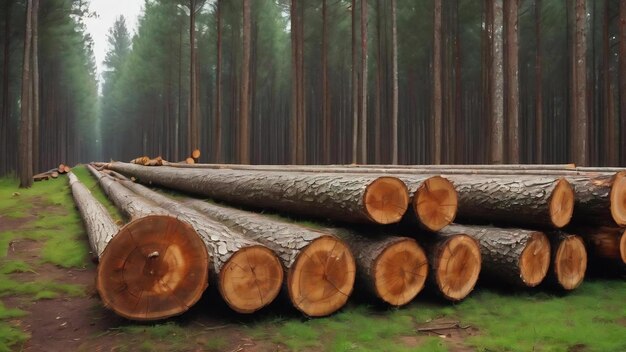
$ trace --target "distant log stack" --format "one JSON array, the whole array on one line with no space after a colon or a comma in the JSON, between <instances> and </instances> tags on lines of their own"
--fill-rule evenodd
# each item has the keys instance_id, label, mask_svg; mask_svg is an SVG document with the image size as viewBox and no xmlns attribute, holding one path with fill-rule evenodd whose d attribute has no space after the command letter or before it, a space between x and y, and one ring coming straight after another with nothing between
<instances>
[{"instance_id":1,"label":"distant log stack","mask_svg":"<svg viewBox=\"0 0 626 352\"><path fill-rule=\"evenodd\" d=\"M259 243L243 237L240 232L232 230L220 223L213 221L205 216L147 188L129 181L115 181L110 178L106 181L124 189L120 194L139 196L157 204L164 209L164 213L170 214L185 222L190 224L202 239L213 260L211 270L217 282L219 291L227 304L234 310L240 313L252 313L271 303L277 296L283 281L283 276L281 264L272 251Z\"/></svg>"},{"instance_id":2,"label":"distant log stack","mask_svg":"<svg viewBox=\"0 0 626 352\"><path fill-rule=\"evenodd\" d=\"M423 290L428 273L428 260L425 252L412 238L389 235L373 235L362 229L357 231L345 228L328 228L329 232L336 234L348 244L356 256L358 275L363 286L384 302L393 306L401 306L409 303Z\"/></svg>"},{"instance_id":3,"label":"distant log stack","mask_svg":"<svg viewBox=\"0 0 626 352\"><path fill-rule=\"evenodd\" d=\"M551 243L552 252L551 257L551 267L548 275L549 283L566 291L574 290L581 284L585 276L587 265L587 254L583 240L580 236L565 233L560 231L547 234Z\"/></svg>"},{"instance_id":4,"label":"distant log stack","mask_svg":"<svg viewBox=\"0 0 626 352\"><path fill-rule=\"evenodd\" d=\"M129 319L144 321L158 320L181 314L186 311L199 300L207 286L208 266L209 260L203 244L190 226L172 217L152 215L139 216L139 210L132 221L114 234L115 226L103 207L93 198L87 189L71 175L72 188L76 202L87 228L94 253L100 257L96 277L96 288L105 306L111 309L117 314ZM137 204L136 209L143 208Z\"/></svg>"},{"instance_id":5,"label":"distant log stack","mask_svg":"<svg viewBox=\"0 0 626 352\"><path fill-rule=\"evenodd\" d=\"M60 165L56 168L51 169L45 172L40 173L33 176L33 181L37 182L40 181L46 181L50 179L51 178L56 179L61 174L65 174L69 172L70 172L71 168L70 167L63 164L58 164Z\"/></svg>"},{"instance_id":6,"label":"distant log stack","mask_svg":"<svg viewBox=\"0 0 626 352\"><path fill-rule=\"evenodd\" d=\"M408 207L408 193L405 183L394 177L382 177L351 175L284 173L279 172L263 173L242 171L201 169L185 170L168 167L162 167L155 169L117 162L108 164L107 168L117 171L128 176L134 176L142 182L153 183L178 190L207 196L216 199L237 204L278 210L293 213L331 219L344 222L388 224L400 221Z\"/></svg>"},{"instance_id":7,"label":"distant log stack","mask_svg":"<svg viewBox=\"0 0 626 352\"><path fill-rule=\"evenodd\" d=\"M473 289L478 279L482 264L480 249L478 242L471 237L463 233L436 233L429 236L417 236L416 241L426 250L430 271L428 280L439 294L446 299L453 301L460 301L469 295Z\"/></svg>"},{"instance_id":8,"label":"distant log stack","mask_svg":"<svg viewBox=\"0 0 626 352\"><path fill-rule=\"evenodd\" d=\"M222 223L228 226L243 231L247 237L263 243L276 252L281 260L286 271L287 279L285 283L288 295L294 307L309 316L315 317L329 315L344 306L353 289L355 278L355 262L351 252L344 242L325 231L319 231L267 217L263 215L190 199L183 203Z\"/></svg>"},{"instance_id":9,"label":"distant log stack","mask_svg":"<svg viewBox=\"0 0 626 352\"><path fill-rule=\"evenodd\" d=\"M533 287L541 283L546 276L550 265L550 244L546 235L540 232L517 229L509 229L480 226L451 225L443 229L440 233L449 234L465 233L479 242L482 259L481 273L499 281L518 286Z\"/></svg>"}]
</instances>

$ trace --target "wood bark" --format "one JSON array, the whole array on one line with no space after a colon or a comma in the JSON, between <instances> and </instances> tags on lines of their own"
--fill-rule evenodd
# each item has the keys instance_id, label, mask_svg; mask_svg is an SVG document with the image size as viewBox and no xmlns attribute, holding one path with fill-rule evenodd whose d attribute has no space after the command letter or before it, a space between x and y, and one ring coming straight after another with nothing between
<instances>
[{"instance_id":1,"label":"wood bark","mask_svg":"<svg viewBox=\"0 0 626 352\"><path fill-rule=\"evenodd\" d=\"M140 185L128 180L119 181L125 187L148 200L160 205L165 211L190 224L202 239L212 259L211 272L216 280L221 295L227 304L234 310L240 313L252 313L271 303L277 296L283 281L282 269L277 257L268 248L257 241L249 239L239 230L231 228L194 210L184 206L180 203Z\"/></svg>"},{"instance_id":2,"label":"wood bark","mask_svg":"<svg viewBox=\"0 0 626 352\"><path fill-rule=\"evenodd\" d=\"M358 102L359 98L358 60L357 53L357 29L356 4L356 0L351 0L351 36L352 64L351 71L352 109L352 163L358 163L358 149L359 119L359 106Z\"/></svg>"},{"instance_id":3,"label":"wood bark","mask_svg":"<svg viewBox=\"0 0 626 352\"><path fill-rule=\"evenodd\" d=\"M428 263L426 254L413 238L390 235L371 234L365 229L328 228L328 231L338 236L346 242L356 256L357 276L362 287L366 289L372 294L386 303L393 306L402 306L413 300L423 289L428 273Z\"/></svg>"},{"instance_id":4,"label":"wood bark","mask_svg":"<svg viewBox=\"0 0 626 352\"><path fill-rule=\"evenodd\" d=\"M217 36L217 49L216 78L215 109L215 120L214 143L214 147L215 153L214 160L218 163L222 161L222 85L222 27L221 23L222 19L222 6L223 0L216 0Z\"/></svg>"},{"instance_id":5,"label":"wood bark","mask_svg":"<svg viewBox=\"0 0 626 352\"><path fill-rule=\"evenodd\" d=\"M570 137L571 159L578 165L587 166L589 157L588 136L587 93L587 82L586 71L587 67L586 60L587 53L586 34L586 0L576 0L574 38L574 43L572 57L573 61L572 86L573 93L572 100L572 110L570 126L571 130Z\"/></svg>"},{"instance_id":6,"label":"wood bark","mask_svg":"<svg viewBox=\"0 0 626 352\"><path fill-rule=\"evenodd\" d=\"M108 176L104 177L92 167L88 166L91 173L98 179L100 186L121 211L131 218L131 222L125 226L115 235L101 255L97 271L96 288L105 305L123 317L134 320L158 320L181 314L198 301L207 286L209 258L204 244L194 229L188 224L170 216L163 209L131 192Z\"/></svg>"},{"instance_id":7,"label":"wood bark","mask_svg":"<svg viewBox=\"0 0 626 352\"><path fill-rule=\"evenodd\" d=\"M587 254L584 243L581 237L573 234L558 231L547 234L551 243L551 266L546 279L549 284L565 291L571 291L578 287L582 282L585 276L587 265Z\"/></svg>"},{"instance_id":8,"label":"wood bark","mask_svg":"<svg viewBox=\"0 0 626 352\"><path fill-rule=\"evenodd\" d=\"M535 65L535 128L535 162L539 163L543 163L543 81L542 62L541 19L541 0L535 0L535 38L536 42Z\"/></svg>"},{"instance_id":9,"label":"wood bark","mask_svg":"<svg viewBox=\"0 0 626 352\"><path fill-rule=\"evenodd\" d=\"M619 5L619 118L620 130L619 134L620 142L620 165L626 165L626 3L620 0Z\"/></svg>"},{"instance_id":10,"label":"wood bark","mask_svg":"<svg viewBox=\"0 0 626 352\"><path fill-rule=\"evenodd\" d=\"M574 210L574 216L575 222L586 225L618 226L622 227L626 226L626 173L625 171L614 174L597 176L581 177L569 177L568 180L571 184L576 194L576 200Z\"/></svg>"},{"instance_id":11,"label":"wood bark","mask_svg":"<svg viewBox=\"0 0 626 352\"><path fill-rule=\"evenodd\" d=\"M198 103L197 77L196 73L197 67L196 44L196 32L195 25L196 15L204 0L189 0L189 16L190 68L190 96L188 110L189 108L188 136L188 141L187 148L188 152L200 147L200 133Z\"/></svg>"},{"instance_id":12,"label":"wood bark","mask_svg":"<svg viewBox=\"0 0 626 352\"><path fill-rule=\"evenodd\" d=\"M429 266L428 283L436 292L447 300L456 301L460 301L469 295L473 289L478 279L479 274L481 270L481 257L479 245L476 240L462 233L452 234L445 234L437 233L426 236L417 236L416 240L427 252Z\"/></svg>"},{"instance_id":13,"label":"wood bark","mask_svg":"<svg viewBox=\"0 0 626 352\"><path fill-rule=\"evenodd\" d=\"M158 169L122 163L110 163L107 168L117 171L128 176L134 176L142 182L154 183L171 188L212 197L216 199L249 206L266 208L348 222L391 223L399 221L406 210L408 203L408 195L404 183L396 178L382 178L366 176L327 174L281 173L261 173L231 170L212 170L208 169L186 170L164 167Z\"/></svg>"},{"instance_id":14,"label":"wood bark","mask_svg":"<svg viewBox=\"0 0 626 352\"><path fill-rule=\"evenodd\" d=\"M441 233L448 234L463 233L475 239L479 243L482 260L481 272L499 282L525 287L533 287L539 285L547 274L550 263L550 246L548 238L540 232L511 228L500 228L485 226L474 226L453 224L443 229Z\"/></svg>"},{"instance_id":15,"label":"wood bark","mask_svg":"<svg viewBox=\"0 0 626 352\"><path fill-rule=\"evenodd\" d=\"M33 154L32 158L33 166L32 165L33 170L38 170L40 166L40 142L40 101L39 74L38 41L38 32L39 0L33 0L32 29L32 95L31 99L32 105L32 146Z\"/></svg>"},{"instance_id":16,"label":"wood bark","mask_svg":"<svg viewBox=\"0 0 626 352\"><path fill-rule=\"evenodd\" d=\"M367 130L367 115L368 83L368 35L367 31L368 17L368 4L367 0L361 0L360 5L360 32L361 44L360 89L359 93L360 111L360 122L360 143L359 147L360 151L360 163L367 164Z\"/></svg>"},{"instance_id":17,"label":"wood bark","mask_svg":"<svg viewBox=\"0 0 626 352\"><path fill-rule=\"evenodd\" d=\"M325 231L318 231L258 214L196 200L188 199L184 204L201 212L212 218L244 233L248 237L266 245L278 255L286 271L287 279L285 283L288 295L293 305L300 311L309 316L323 316L331 314L343 306L346 302L352 291L355 278L355 266L354 259L349 249L342 241ZM313 256L317 258L317 263L322 262L328 264L321 266L312 261ZM319 290L323 290L324 295L318 296ZM306 292L311 289L317 292Z\"/></svg>"},{"instance_id":18,"label":"wood bark","mask_svg":"<svg viewBox=\"0 0 626 352\"><path fill-rule=\"evenodd\" d=\"M489 97L491 97L490 107L491 117L491 129L490 162L496 164L500 164L504 162L504 98L503 93L504 89L503 78L503 17L503 0L491 0L492 10L493 15L491 49L491 54L492 64L489 69L493 71L490 75L491 80Z\"/></svg>"},{"instance_id":19,"label":"wood bark","mask_svg":"<svg viewBox=\"0 0 626 352\"><path fill-rule=\"evenodd\" d=\"M432 148L433 154L431 159L433 164L441 164L441 148L442 140L441 136L442 106L442 79L441 64L442 60L441 51L442 8L442 0L434 0L434 21L433 44L433 106L432 135L433 139Z\"/></svg>"},{"instance_id":20,"label":"wood bark","mask_svg":"<svg viewBox=\"0 0 626 352\"><path fill-rule=\"evenodd\" d=\"M91 250L92 255L96 261L102 254L107 245L118 232L119 228L101 203L96 200L91 193L77 178L74 174L70 172L68 178L74 201L80 213L85 226Z\"/></svg>"},{"instance_id":21,"label":"wood bark","mask_svg":"<svg viewBox=\"0 0 626 352\"><path fill-rule=\"evenodd\" d=\"M331 161L331 117L330 103L329 86L328 57L328 41L329 43L328 27L327 0L323 0L322 3L322 54L322 137L322 159L324 164L329 164Z\"/></svg>"},{"instance_id":22,"label":"wood bark","mask_svg":"<svg viewBox=\"0 0 626 352\"><path fill-rule=\"evenodd\" d=\"M391 152L392 156L392 164L398 164L398 147L399 149L398 140L398 103L399 99L398 86L398 61L397 28L397 17L396 13L397 11L396 0L391 0L392 34L392 55L391 59L392 69L392 112L391 131L392 135L391 140L392 148Z\"/></svg>"},{"instance_id":23,"label":"wood bark","mask_svg":"<svg viewBox=\"0 0 626 352\"><path fill-rule=\"evenodd\" d=\"M9 134L8 130L10 116L9 99L9 78L11 63L10 46L11 48L11 13L13 2L11 1L5 1L4 12L5 10L4 19L5 23L4 30L3 57L2 80L2 93L0 115L0 157L2 160L0 163L0 175L5 175L12 166L9 161Z\"/></svg>"},{"instance_id":24,"label":"wood bark","mask_svg":"<svg viewBox=\"0 0 626 352\"><path fill-rule=\"evenodd\" d=\"M241 81L240 120L239 133L240 153L239 162L243 164L250 164L250 133L249 129L250 119L250 105L249 101L250 95L250 56L251 44L250 39L251 35L250 12L250 0L243 0L243 33L242 37L243 45L243 56L241 66Z\"/></svg>"},{"instance_id":25,"label":"wood bark","mask_svg":"<svg viewBox=\"0 0 626 352\"><path fill-rule=\"evenodd\" d=\"M519 0L506 0L504 3L506 39L506 49L505 53L506 63L506 74L505 85L507 120L507 126L508 136L507 140L508 146L508 163L518 163L520 155L519 144L519 79L518 56L518 14Z\"/></svg>"},{"instance_id":26,"label":"wood bark","mask_svg":"<svg viewBox=\"0 0 626 352\"><path fill-rule=\"evenodd\" d=\"M33 153L31 140L32 136L32 116L29 104L31 89L31 80L32 76L31 69L31 55L32 33L32 0L27 1L24 47L24 53L22 69L21 110L19 125L18 162L18 170L21 188L27 188L32 186L33 180Z\"/></svg>"}]
</instances>

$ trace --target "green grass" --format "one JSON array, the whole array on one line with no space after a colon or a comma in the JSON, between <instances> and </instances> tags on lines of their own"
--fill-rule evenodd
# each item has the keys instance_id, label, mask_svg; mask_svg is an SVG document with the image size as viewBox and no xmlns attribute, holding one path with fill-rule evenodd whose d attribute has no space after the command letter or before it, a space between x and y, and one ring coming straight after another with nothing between
<instances>
[{"instance_id":1,"label":"green grass","mask_svg":"<svg viewBox=\"0 0 626 352\"><path fill-rule=\"evenodd\" d=\"M35 272L31 265L22 260L12 260L6 261L1 262L0 267L0 274L7 274L21 272L28 272L35 273Z\"/></svg>"},{"instance_id":2,"label":"green grass","mask_svg":"<svg viewBox=\"0 0 626 352\"><path fill-rule=\"evenodd\" d=\"M225 344L225 340L213 342L207 339L199 338L200 332L190 327L185 327L175 322L168 322L149 325L132 325L122 326L116 329L120 335L124 336L124 343L122 349L134 350L157 351L186 350L210 350L218 346L217 350L221 350ZM205 345L205 349L200 349L201 345Z\"/></svg>"},{"instance_id":3,"label":"green grass","mask_svg":"<svg viewBox=\"0 0 626 352\"><path fill-rule=\"evenodd\" d=\"M84 286L72 284L67 284L45 280L39 281L19 282L14 280L3 274L0 277L0 297L12 295L23 295L32 297L35 300L45 298L54 298L61 295L78 297L77 296L85 296L85 291Z\"/></svg>"},{"instance_id":4,"label":"green grass","mask_svg":"<svg viewBox=\"0 0 626 352\"><path fill-rule=\"evenodd\" d=\"M29 336L25 333L5 320L22 317L27 313L18 309L14 309L6 308L0 301L0 351L12 351L15 345L25 342Z\"/></svg>"}]
</instances>

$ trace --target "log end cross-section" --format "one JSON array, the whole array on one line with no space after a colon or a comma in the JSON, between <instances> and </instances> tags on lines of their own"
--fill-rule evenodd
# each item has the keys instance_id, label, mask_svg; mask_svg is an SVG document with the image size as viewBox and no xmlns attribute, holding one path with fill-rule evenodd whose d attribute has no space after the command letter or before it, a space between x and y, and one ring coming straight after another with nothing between
<instances>
[{"instance_id":1,"label":"log end cross-section","mask_svg":"<svg viewBox=\"0 0 626 352\"><path fill-rule=\"evenodd\" d=\"M570 222L573 213L575 197L574 191L569 182L564 179L559 179L552 193L549 205L550 217L552 222L556 228L562 228Z\"/></svg>"},{"instance_id":2,"label":"log end cross-section","mask_svg":"<svg viewBox=\"0 0 626 352\"><path fill-rule=\"evenodd\" d=\"M524 284L529 287L534 287L541 283L546 276L550 265L550 244L546 235L540 232L536 232L531 235L520 257L519 261L520 277Z\"/></svg>"},{"instance_id":3,"label":"log end cross-section","mask_svg":"<svg viewBox=\"0 0 626 352\"><path fill-rule=\"evenodd\" d=\"M447 299L454 301L458 301L464 299L473 289L478 279L481 268L481 257L479 245L474 239L464 234L459 234L454 236L450 236L442 243L437 248L436 261L433 265L435 280L442 295Z\"/></svg>"},{"instance_id":4,"label":"log end cross-section","mask_svg":"<svg viewBox=\"0 0 626 352\"><path fill-rule=\"evenodd\" d=\"M406 185L400 180L394 177L380 177L369 184L364 195L364 202L366 211L371 219L378 224L389 224L399 222L408 208L409 197Z\"/></svg>"},{"instance_id":5,"label":"log end cross-section","mask_svg":"<svg viewBox=\"0 0 626 352\"><path fill-rule=\"evenodd\" d=\"M440 230L451 223L456 216L458 205L458 200L457 193L452 183L443 177L437 176L426 179L413 195L413 209L420 223L429 230L435 232Z\"/></svg>"},{"instance_id":6,"label":"log end cross-section","mask_svg":"<svg viewBox=\"0 0 626 352\"><path fill-rule=\"evenodd\" d=\"M423 289L428 271L427 257L423 249L412 239L406 238L387 247L382 252L375 260L373 268L374 284L377 295L384 301L391 305L400 306L407 304Z\"/></svg>"},{"instance_id":7,"label":"log end cross-section","mask_svg":"<svg viewBox=\"0 0 626 352\"><path fill-rule=\"evenodd\" d=\"M557 245L554 249L553 260L553 272L559 286L566 290L572 290L578 287L582 282L584 278L587 266L587 254L583 240L579 236L571 235L561 235Z\"/></svg>"},{"instance_id":8,"label":"log end cross-section","mask_svg":"<svg viewBox=\"0 0 626 352\"><path fill-rule=\"evenodd\" d=\"M322 236L313 241L303 249L294 262L288 273L287 287L290 298L296 308L305 314L312 317L327 316L344 306L352 292L355 280L356 268L355 260L348 247L340 240L332 236Z\"/></svg>"},{"instance_id":9,"label":"log end cross-section","mask_svg":"<svg viewBox=\"0 0 626 352\"><path fill-rule=\"evenodd\" d=\"M162 319L181 314L198 301L207 286L209 261L205 245L190 225L168 216L148 216L136 220L123 227L119 233L109 242L100 259L96 284L99 294L105 305L120 315L129 319L146 321Z\"/></svg>"},{"instance_id":10,"label":"log end cross-section","mask_svg":"<svg viewBox=\"0 0 626 352\"><path fill-rule=\"evenodd\" d=\"M617 173L614 177L613 185L611 189L610 197L611 211L612 216L618 226L626 226L626 171Z\"/></svg>"},{"instance_id":11,"label":"log end cross-section","mask_svg":"<svg viewBox=\"0 0 626 352\"><path fill-rule=\"evenodd\" d=\"M273 301L279 293L283 282L283 269L281 263L271 250L259 245L243 248L232 255L224 265L219 274L219 287L221 295L229 306L234 310L240 313L252 313L264 307Z\"/></svg>"},{"instance_id":12,"label":"log end cross-section","mask_svg":"<svg viewBox=\"0 0 626 352\"><path fill-rule=\"evenodd\" d=\"M626 229L622 234L620 238L619 246L620 250L621 259L624 264L626 264Z\"/></svg>"}]
</instances>

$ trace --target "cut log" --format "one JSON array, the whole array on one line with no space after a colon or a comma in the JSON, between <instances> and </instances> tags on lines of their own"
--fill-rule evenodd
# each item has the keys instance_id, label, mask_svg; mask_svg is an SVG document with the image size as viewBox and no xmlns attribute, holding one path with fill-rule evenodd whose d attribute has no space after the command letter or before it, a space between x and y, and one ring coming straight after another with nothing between
<instances>
[{"instance_id":1,"label":"cut log","mask_svg":"<svg viewBox=\"0 0 626 352\"><path fill-rule=\"evenodd\" d=\"M407 186L411 198L410 203L413 210L407 212L405 216L405 221L411 223L416 223L426 230L436 232L453 222L456 216L458 207L458 197L454 185L448 180L439 176L413 176L400 178Z\"/></svg>"},{"instance_id":2,"label":"cut log","mask_svg":"<svg viewBox=\"0 0 626 352\"><path fill-rule=\"evenodd\" d=\"M512 225L546 228L562 228L569 223L573 213L574 203L574 192L568 181L562 178L546 177L488 177L448 176L450 181L454 183L459 198L458 219L460 223L471 223L480 221L497 224Z\"/></svg>"},{"instance_id":3,"label":"cut log","mask_svg":"<svg viewBox=\"0 0 626 352\"><path fill-rule=\"evenodd\" d=\"M287 278L285 285L290 300L296 309L309 316L316 317L329 315L344 306L353 289L355 277L355 263L354 258L348 247L341 240L325 232L310 229L297 225L278 220L259 214L190 199L184 202L185 205L193 208L214 219L222 222L230 227L244 232L247 237L265 244L278 255L286 271Z\"/></svg>"},{"instance_id":4,"label":"cut log","mask_svg":"<svg viewBox=\"0 0 626 352\"><path fill-rule=\"evenodd\" d=\"M573 290L581 284L585 276L587 265L587 254L583 240L580 236L573 235L558 231L548 234L551 244L552 251L551 258L551 268L548 275L549 281L561 289L568 291Z\"/></svg>"},{"instance_id":5,"label":"cut log","mask_svg":"<svg viewBox=\"0 0 626 352\"><path fill-rule=\"evenodd\" d=\"M68 175L69 183L75 203L81 215L88 237L93 259L98 260L107 245L118 232L119 228L101 203L96 200L91 193L77 178L71 171Z\"/></svg>"},{"instance_id":6,"label":"cut log","mask_svg":"<svg viewBox=\"0 0 626 352\"><path fill-rule=\"evenodd\" d=\"M335 234L345 241L356 256L357 269L357 275L361 284L382 301L393 306L401 306L407 304L415 298L418 293L423 290L428 273L428 263L426 254L413 238L388 235L372 234L362 228L358 230L343 228L327 228L328 232Z\"/></svg>"},{"instance_id":7,"label":"cut log","mask_svg":"<svg viewBox=\"0 0 626 352\"><path fill-rule=\"evenodd\" d=\"M588 226L592 224L603 226L618 227L622 227L626 226L626 171L613 174L594 177L583 177L567 178L573 187L576 194L576 201L574 209L574 216L575 222L584 226Z\"/></svg>"},{"instance_id":8,"label":"cut log","mask_svg":"<svg viewBox=\"0 0 626 352\"><path fill-rule=\"evenodd\" d=\"M596 258L618 263L618 264L622 265L626 264L626 229L620 228L601 227L599 228L577 229L576 233L580 235L584 240L590 255Z\"/></svg>"},{"instance_id":9,"label":"cut log","mask_svg":"<svg viewBox=\"0 0 626 352\"><path fill-rule=\"evenodd\" d=\"M268 208L286 212L332 219L345 222L389 224L400 221L408 207L408 193L405 183L394 177L382 177L353 175L285 173L278 172L262 173L248 171L216 170L205 169L185 170L168 167L150 168L124 163L111 163L106 167L129 176L133 176L145 183L152 183L183 191L202 195L228 202L261 208Z\"/></svg>"},{"instance_id":10,"label":"cut log","mask_svg":"<svg viewBox=\"0 0 626 352\"><path fill-rule=\"evenodd\" d=\"M191 165L195 164L195 160L193 158L189 157L185 159L185 163L189 165Z\"/></svg>"},{"instance_id":11,"label":"cut log","mask_svg":"<svg viewBox=\"0 0 626 352\"><path fill-rule=\"evenodd\" d=\"M194 149L191 154L191 159L192 157L197 164L199 157L200 159L201 153L199 149L198 149Z\"/></svg>"},{"instance_id":12,"label":"cut log","mask_svg":"<svg viewBox=\"0 0 626 352\"><path fill-rule=\"evenodd\" d=\"M207 286L209 259L204 243L190 225L173 217L164 215L163 209L134 195L123 187L100 176L99 182L105 192L121 211L128 215L132 220L115 235L102 252L97 270L96 288L105 306L111 309L119 315L134 320L159 320L184 313L199 300ZM93 175L99 175L96 170L88 166Z\"/></svg>"},{"instance_id":13,"label":"cut log","mask_svg":"<svg viewBox=\"0 0 626 352\"><path fill-rule=\"evenodd\" d=\"M45 181L49 180L50 176L50 174L46 172L47 173L43 173L39 174L33 176L33 181L37 182L41 181Z\"/></svg>"},{"instance_id":14,"label":"cut log","mask_svg":"<svg viewBox=\"0 0 626 352\"><path fill-rule=\"evenodd\" d=\"M144 165L151 159L147 156L141 156L143 157L139 157L130 161L130 163L134 164L143 165Z\"/></svg>"},{"instance_id":15,"label":"cut log","mask_svg":"<svg viewBox=\"0 0 626 352\"><path fill-rule=\"evenodd\" d=\"M61 173L67 173L71 171L71 167L70 167L66 165L65 165L63 169L63 172Z\"/></svg>"},{"instance_id":16,"label":"cut log","mask_svg":"<svg viewBox=\"0 0 626 352\"><path fill-rule=\"evenodd\" d=\"M467 226L454 224L445 228L441 232L445 234L456 234L461 233L466 234L478 241L482 258L481 275L484 274L495 280L523 287L533 287L539 285L547 275L550 264L550 244L546 235L540 232L518 229L477 226Z\"/></svg>"},{"instance_id":17,"label":"cut log","mask_svg":"<svg viewBox=\"0 0 626 352\"><path fill-rule=\"evenodd\" d=\"M128 181L120 180L119 182L130 190L143 197L158 204L167 211L178 218L190 224L202 238L213 260L212 273L217 281L219 292L229 306L234 310L240 313L252 313L268 305L277 297L283 282L283 271L280 261L272 251L260 243L244 237L240 230L232 229L219 222L213 220L194 210L184 206L180 203L138 184Z\"/></svg>"},{"instance_id":18,"label":"cut log","mask_svg":"<svg viewBox=\"0 0 626 352\"><path fill-rule=\"evenodd\" d=\"M477 241L471 237L463 233L455 234L446 234L438 233L431 236L418 236L415 240L426 250L430 271L428 275L428 280L438 293L446 299L453 301L460 301L469 295L473 289L478 279L481 268L481 260L480 248Z\"/></svg>"},{"instance_id":19,"label":"cut log","mask_svg":"<svg viewBox=\"0 0 626 352\"><path fill-rule=\"evenodd\" d=\"M51 178L56 178L54 179L58 178L59 174L57 171L52 171L54 172L50 172L50 174L49 174Z\"/></svg>"},{"instance_id":20,"label":"cut log","mask_svg":"<svg viewBox=\"0 0 626 352\"><path fill-rule=\"evenodd\" d=\"M65 165L64 163L60 163L57 168L57 171L60 173L64 173L65 171Z\"/></svg>"}]
</instances>

